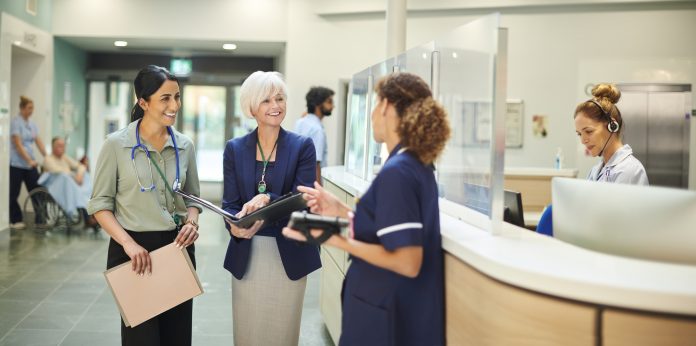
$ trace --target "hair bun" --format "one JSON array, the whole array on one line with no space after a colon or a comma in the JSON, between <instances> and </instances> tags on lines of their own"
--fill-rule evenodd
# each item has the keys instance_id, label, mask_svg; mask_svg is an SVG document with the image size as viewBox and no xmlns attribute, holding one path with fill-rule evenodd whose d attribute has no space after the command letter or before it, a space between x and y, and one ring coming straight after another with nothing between
<instances>
[{"instance_id":1,"label":"hair bun","mask_svg":"<svg viewBox=\"0 0 696 346\"><path fill-rule=\"evenodd\" d=\"M592 90L592 94L595 98L600 99L608 99L611 103L616 104L619 100L621 96L621 92L614 84L604 83L600 83L595 85Z\"/></svg>"}]
</instances>

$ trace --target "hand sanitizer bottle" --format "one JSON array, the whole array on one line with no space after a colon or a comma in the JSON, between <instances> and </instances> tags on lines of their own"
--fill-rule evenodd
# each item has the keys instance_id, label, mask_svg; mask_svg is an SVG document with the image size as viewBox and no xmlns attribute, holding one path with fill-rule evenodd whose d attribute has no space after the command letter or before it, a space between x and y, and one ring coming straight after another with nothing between
<instances>
[{"instance_id":1,"label":"hand sanitizer bottle","mask_svg":"<svg viewBox=\"0 0 696 346\"><path fill-rule=\"evenodd\" d=\"M562 148L560 147L558 147L555 159L555 168L558 169L562 169L563 167L563 157Z\"/></svg>"}]
</instances>

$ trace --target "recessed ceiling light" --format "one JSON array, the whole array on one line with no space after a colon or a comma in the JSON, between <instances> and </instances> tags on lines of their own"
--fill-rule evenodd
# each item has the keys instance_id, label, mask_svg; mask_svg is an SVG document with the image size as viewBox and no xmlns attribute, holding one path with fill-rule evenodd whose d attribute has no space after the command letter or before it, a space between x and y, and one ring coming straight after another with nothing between
<instances>
[{"instance_id":1,"label":"recessed ceiling light","mask_svg":"<svg viewBox=\"0 0 696 346\"><path fill-rule=\"evenodd\" d=\"M17 46L21 46L22 45L22 41L14 41L13 44Z\"/></svg>"},{"instance_id":2,"label":"recessed ceiling light","mask_svg":"<svg viewBox=\"0 0 696 346\"><path fill-rule=\"evenodd\" d=\"M114 46L119 47L126 47L128 45L127 41L126 41L116 40L118 41L114 41Z\"/></svg>"},{"instance_id":3,"label":"recessed ceiling light","mask_svg":"<svg viewBox=\"0 0 696 346\"><path fill-rule=\"evenodd\" d=\"M226 50L235 50L237 47L237 45L232 43L227 43L223 44L222 48Z\"/></svg>"}]
</instances>

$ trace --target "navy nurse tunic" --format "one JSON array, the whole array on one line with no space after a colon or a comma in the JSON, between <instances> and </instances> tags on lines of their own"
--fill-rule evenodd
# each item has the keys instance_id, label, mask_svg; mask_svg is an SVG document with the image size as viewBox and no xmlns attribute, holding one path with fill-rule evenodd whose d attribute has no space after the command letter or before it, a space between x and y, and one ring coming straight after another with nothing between
<instances>
[{"instance_id":1,"label":"navy nurse tunic","mask_svg":"<svg viewBox=\"0 0 696 346\"><path fill-rule=\"evenodd\" d=\"M444 345L444 282L437 186L432 165L423 165L413 154L397 146L356 207L354 223L354 238L367 243L380 244L391 251L408 246L421 246L423 250L423 260L421 270L416 278L409 278L388 270L380 268L354 257L346 275L343 293L343 312L341 345Z\"/></svg>"}]
</instances>

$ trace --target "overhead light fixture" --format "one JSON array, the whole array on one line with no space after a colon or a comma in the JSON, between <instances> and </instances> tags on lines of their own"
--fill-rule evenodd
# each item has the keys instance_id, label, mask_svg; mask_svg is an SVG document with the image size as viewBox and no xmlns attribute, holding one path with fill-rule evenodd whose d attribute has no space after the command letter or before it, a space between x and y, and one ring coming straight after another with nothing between
<instances>
[{"instance_id":1,"label":"overhead light fixture","mask_svg":"<svg viewBox=\"0 0 696 346\"><path fill-rule=\"evenodd\" d=\"M114 46L119 47L125 47L129 44L128 43L127 41L117 40L118 41L114 41Z\"/></svg>"},{"instance_id":2,"label":"overhead light fixture","mask_svg":"<svg viewBox=\"0 0 696 346\"><path fill-rule=\"evenodd\" d=\"M226 43L221 47L225 50L235 50L237 47L237 45L232 43Z\"/></svg>"},{"instance_id":3,"label":"overhead light fixture","mask_svg":"<svg viewBox=\"0 0 696 346\"><path fill-rule=\"evenodd\" d=\"M457 52L452 52L452 58L457 58L458 56Z\"/></svg>"},{"instance_id":4,"label":"overhead light fixture","mask_svg":"<svg viewBox=\"0 0 696 346\"><path fill-rule=\"evenodd\" d=\"M13 44L17 46L21 46L22 45L22 41L14 41Z\"/></svg>"}]
</instances>

